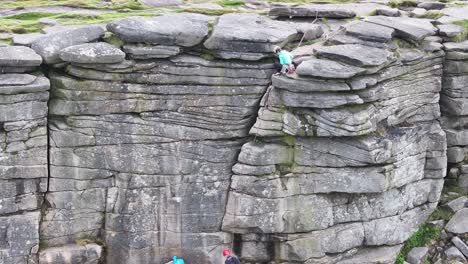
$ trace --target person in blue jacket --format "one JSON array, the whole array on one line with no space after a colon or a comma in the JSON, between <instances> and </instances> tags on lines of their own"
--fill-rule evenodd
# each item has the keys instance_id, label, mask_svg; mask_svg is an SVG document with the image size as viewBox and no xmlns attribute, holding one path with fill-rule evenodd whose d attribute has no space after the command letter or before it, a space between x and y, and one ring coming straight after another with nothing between
<instances>
[{"instance_id":1,"label":"person in blue jacket","mask_svg":"<svg viewBox=\"0 0 468 264\"><path fill-rule=\"evenodd\" d=\"M173 264L184 264L184 262L183 258L177 258L177 256L173 256Z\"/></svg>"},{"instance_id":2,"label":"person in blue jacket","mask_svg":"<svg viewBox=\"0 0 468 264\"><path fill-rule=\"evenodd\" d=\"M278 57L279 61L279 63L275 63L275 69L279 72L275 73L275 75L286 74L284 73L289 73L289 74L294 72L294 66L292 62L294 56L290 53L288 51L284 50L280 47L275 47L274 49L275 53Z\"/></svg>"}]
</instances>

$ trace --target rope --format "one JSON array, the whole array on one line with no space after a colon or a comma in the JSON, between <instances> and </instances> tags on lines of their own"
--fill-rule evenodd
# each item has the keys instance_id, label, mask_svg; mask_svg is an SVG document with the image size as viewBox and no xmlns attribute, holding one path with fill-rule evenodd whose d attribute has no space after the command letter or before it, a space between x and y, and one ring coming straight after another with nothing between
<instances>
[{"instance_id":1,"label":"rope","mask_svg":"<svg viewBox=\"0 0 468 264\"><path fill-rule=\"evenodd\" d=\"M315 24L318 19L318 10L316 9L315 19L311 22L311 24ZM296 48L296 49L300 47L304 39L306 34L304 32L302 36L302 37L297 47Z\"/></svg>"}]
</instances>

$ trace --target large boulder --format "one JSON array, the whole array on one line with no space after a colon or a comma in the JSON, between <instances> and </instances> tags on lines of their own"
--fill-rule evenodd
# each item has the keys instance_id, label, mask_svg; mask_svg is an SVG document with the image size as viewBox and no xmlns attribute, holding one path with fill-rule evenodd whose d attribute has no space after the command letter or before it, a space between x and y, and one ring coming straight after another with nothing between
<instances>
[{"instance_id":1,"label":"large boulder","mask_svg":"<svg viewBox=\"0 0 468 264\"><path fill-rule=\"evenodd\" d=\"M108 30L118 35L123 41L133 43L144 43L166 45L175 45L189 47L199 44L205 37L208 33L208 17L204 15L184 13L178 14L169 14L157 17L131 17L118 20L112 22L107 25Z\"/></svg>"},{"instance_id":2,"label":"large boulder","mask_svg":"<svg viewBox=\"0 0 468 264\"><path fill-rule=\"evenodd\" d=\"M437 28L432 25L429 20L420 19L412 18L388 17L384 16L370 16L366 18L365 17L364 21L388 27L395 29L395 35L403 38L415 41L422 41L425 37L433 35L437 32Z\"/></svg>"},{"instance_id":3,"label":"large boulder","mask_svg":"<svg viewBox=\"0 0 468 264\"><path fill-rule=\"evenodd\" d=\"M76 45L95 41L99 39L104 35L104 31L102 27L97 25L91 25L89 26L69 29L46 35L32 42L31 47L33 49L40 55L43 57L44 61L48 64L52 64L61 62L59 55L60 51L65 48Z\"/></svg>"},{"instance_id":4,"label":"large boulder","mask_svg":"<svg viewBox=\"0 0 468 264\"><path fill-rule=\"evenodd\" d=\"M218 57L229 59L234 57L241 58L245 53L249 54L252 53L259 54L257 60L263 57L272 56L274 51L274 46L283 46L288 42L298 37L298 30L289 23L272 20L266 17L254 14L227 14L220 17L215 26L213 33L204 44L205 47L215 52Z\"/></svg>"},{"instance_id":5,"label":"large boulder","mask_svg":"<svg viewBox=\"0 0 468 264\"><path fill-rule=\"evenodd\" d=\"M324 46L316 47L314 50L316 54L320 57L326 58L339 61L357 66L380 66L388 62L391 58L391 53L383 49L376 48L355 44L344 44L346 45Z\"/></svg>"},{"instance_id":6,"label":"large boulder","mask_svg":"<svg viewBox=\"0 0 468 264\"><path fill-rule=\"evenodd\" d=\"M387 27L361 21L354 21L349 23L344 26L347 34L354 36L367 41L382 42L389 42L392 38L394 33L394 29Z\"/></svg>"},{"instance_id":7,"label":"large boulder","mask_svg":"<svg viewBox=\"0 0 468 264\"><path fill-rule=\"evenodd\" d=\"M350 65L329 60L323 59L314 59L303 62L299 65L296 72L300 75L316 77L325 78L331 78L344 79L352 77L356 75L365 71L365 69Z\"/></svg>"},{"instance_id":8,"label":"large boulder","mask_svg":"<svg viewBox=\"0 0 468 264\"><path fill-rule=\"evenodd\" d=\"M445 228L447 231L452 233L459 234L467 233L468 231L468 208L464 208L456 213L452 218L447 224Z\"/></svg>"},{"instance_id":9,"label":"large boulder","mask_svg":"<svg viewBox=\"0 0 468 264\"><path fill-rule=\"evenodd\" d=\"M117 63L122 62L125 58L125 53L118 48L110 44L102 42L97 43L89 43L72 46L64 49L60 52L60 58L64 61L75 63L113 63Z\"/></svg>"}]
</instances>

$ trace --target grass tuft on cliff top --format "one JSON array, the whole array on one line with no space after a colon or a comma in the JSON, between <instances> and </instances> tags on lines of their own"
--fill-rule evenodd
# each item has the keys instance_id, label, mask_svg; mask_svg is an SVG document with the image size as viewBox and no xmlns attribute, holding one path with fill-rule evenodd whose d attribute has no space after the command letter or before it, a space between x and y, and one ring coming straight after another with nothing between
<instances>
[{"instance_id":1,"label":"grass tuft on cliff top","mask_svg":"<svg viewBox=\"0 0 468 264\"><path fill-rule=\"evenodd\" d=\"M389 6L393 8L406 7L415 7L417 6L417 2L413 0L391 0L388 4Z\"/></svg>"},{"instance_id":2,"label":"grass tuft on cliff top","mask_svg":"<svg viewBox=\"0 0 468 264\"><path fill-rule=\"evenodd\" d=\"M71 14L63 13L37 12L32 12L3 17L0 18L0 32L4 32L21 34L28 33L38 32L46 26L39 23L39 19L44 18L54 19L63 25L86 24L90 24L107 23L117 19L132 16L155 16L159 14L155 13L142 11L138 12L134 11L135 12L120 12L104 13L97 15Z\"/></svg>"},{"instance_id":3,"label":"grass tuft on cliff top","mask_svg":"<svg viewBox=\"0 0 468 264\"><path fill-rule=\"evenodd\" d=\"M243 0L221 0L217 2L220 5L224 7L232 7L241 6L245 4L245 1Z\"/></svg>"},{"instance_id":4,"label":"grass tuft on cliff top","mask_svg":"<svg viewBox=\"0 0 468 264\"><path fill-rule=\"evenodd\" d=\"M65 6L78 8L93 9L100 9L117 10L122 9L141 10L148 9L148 7L140 3L136 0L111 0L110 2L106 2L101 0L57 0L53 1L47 0L9 0L5 1L2 1L1 6L3 8L25 8L43 6Z\"/></svg>"},{"instance_id":5,"label":"grass tuft on cliff top","mask_svg":"<svg viewBox=\"0 0 468 264\"><path fill-rule=\"evenodd\" d=\"M439 237L441 232L441 228L429 225L430 224L424 224L406 241L397 258L394 264L403 264L405 260L407 255L413 248L427 245L430 241Z\"/></svg>"}]
</instances>

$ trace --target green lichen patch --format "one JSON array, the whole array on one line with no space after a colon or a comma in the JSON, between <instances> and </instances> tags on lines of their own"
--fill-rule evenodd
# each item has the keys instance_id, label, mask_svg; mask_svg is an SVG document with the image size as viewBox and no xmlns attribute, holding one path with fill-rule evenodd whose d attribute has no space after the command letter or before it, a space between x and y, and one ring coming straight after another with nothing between
<instances>
[{"instance_id":1,"label":"green lichen patch","mask_svg":"<svg viewBox=\"0 0 468 264\"><path fill-rule=\"evenodd\" d=\"M417 6L417 2L413 0L393 0L389 2L388 5L393 8L408 7L415 7Z\"/></svg>"}]
</instances>

